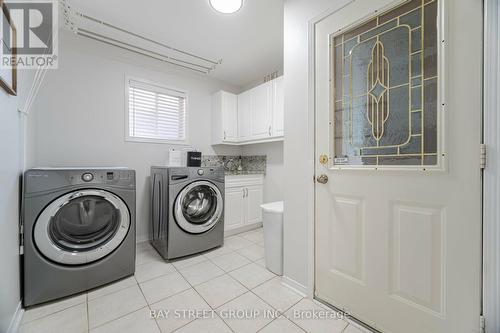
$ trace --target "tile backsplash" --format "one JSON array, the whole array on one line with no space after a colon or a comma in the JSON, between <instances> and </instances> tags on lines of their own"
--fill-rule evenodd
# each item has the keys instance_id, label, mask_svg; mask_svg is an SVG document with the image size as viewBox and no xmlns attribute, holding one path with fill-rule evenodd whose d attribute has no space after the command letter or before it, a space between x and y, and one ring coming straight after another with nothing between
<instances>
[{"instance_id":1,"label":"tile backsplash","mask_svg":"<svg viewBox=\"0 0 500 333\"><path fill-rule=\"evenodd\" d=\"M233 155L203 155L202 158L202 166L209 167L218 167L223 166L226 173L229 174L266 174L266 156L264 155L245 156Z\"/></svg>"}]
</instances>

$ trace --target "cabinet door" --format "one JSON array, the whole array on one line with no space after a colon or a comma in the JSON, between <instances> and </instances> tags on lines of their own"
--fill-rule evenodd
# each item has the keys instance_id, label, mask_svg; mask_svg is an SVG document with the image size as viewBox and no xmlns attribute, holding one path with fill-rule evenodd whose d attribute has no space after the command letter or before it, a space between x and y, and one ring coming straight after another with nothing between
<instances>
[{"instance_id":1,"label":"cabinet door","mask_svg":"<svg viewBox=\"0 0 500 333\"><path fill-rule=\"evenodd\" d=\"M246 201L246 222L247 224L262 222L262 210L260 206L263 202L263 188L260 184L246 187L247 194Z\"/></svg>"},{"instance_id":2,"label":"cabinet door","mask_svg":"<svg viewBox=\"0 0 500 333\"><path fill-rule=\"evenodd\" d=\"M247 91L238 95L238 132L240 141L250 140L251 138L251 91Z\"/></svg>"},{"instance_id":3,"label":"cabinet door","mask_svg":"<svg viewBox=\"0 0 500 333\"><path fill-rule=\"evenodd\" d=\"M237 101L237 96L233 94L224 92L222 95L222 105L223 125L223 129L224 141L230 142L234 142L238 140L238 132Z\"/></svg>"},{"instance_id":4,"label":"cabinet door","mask_svg":"<svg viewBox=\"0 0 500 333\"><path fill-rule=\"evenodd\" d=\"M225 212L224 216L225 230L233 229L244 225L245 221L244 217L245 209L244 204L245 200L244 196L245 192L242 187L237 187L233 188L225 188Z\"/></svg>"},{"instance_id":5,"label":"cabinet door","mask_svg":"<svg viewBox=\"0 0 500 333\"><path fill-rule=\"evenodd\" d=\"M272 82L268 82L251 90L251 135L252 139L266 138L271 136L271 114L270 110L271 106L271 102Z\"/></svg>"},{"instance_id":6,"label":"cabinet door","mask_svg":"<svg viewBox=\"0 0 500 333\"><path fill-rule=\"evenodd\" d=\"M273 105L272 116L273 120L272 132L273 136L284 136L284 81L282 75L273 81Z\"/></svg>"}]
</instances>

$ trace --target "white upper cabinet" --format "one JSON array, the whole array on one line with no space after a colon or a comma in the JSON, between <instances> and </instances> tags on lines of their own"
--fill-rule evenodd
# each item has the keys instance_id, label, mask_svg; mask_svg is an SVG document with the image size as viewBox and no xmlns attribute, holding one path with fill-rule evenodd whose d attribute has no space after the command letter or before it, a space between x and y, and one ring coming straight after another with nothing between
<instances>
[{"instance_id":1,"label":"white upper cabinet","mask_svg":"<svg viewBox=\"0 0 500 333\"><path fill-rule=\"evenodd\" d=\"M239 141L247 141L251 139L252 135L250 126L251 118L251 91L247 91L242 93L237 96L238 102L238 123Z\"/></svg>"},{"instance_id":2,"label":"white upper cabinet","mask_svg":"<svg viewBox=\"0 0 500 333\"><path fill-rule=\"evenodd\" d=\"M236 144L243 145L262 142L282 140L284 135L284 92L283 77L280 77L237 95L221 91L214 94L212 104L212 125L213 137L212 144Z\"/></svg>"},{"instance_id":3,"label":"white upper cabinet","mask_svg":"<svg viewBox=\"0 0 500 333\"><path fill-rule=\"evenodd\" d=\"M224 93L222 98L223 104L223 121L224 131L226 136L226 140L233 142L238 140L238 130L237 123L238 119L237 104L237 96L234 94Z\"/></svg>"},{"instance_id":4,"label":"white upper cabinet","mask_svg":"<svg viewBox=\"0 0 500 333\"><path fill-rule=\"evenodd\" d=\"M228 143L232 144L237 143L239 139L238 132L238 100L237 95L223 91L220 91L212 95L212 144L221 144Z\"/></svg>"},{"instance_id":5,"label":"white upper cabinet","mask_svg":"<svg viewBox=\"0 0 500 333\"><path fill-rule=\"evenodd\" d=\"M267 138L272 136L271 129L271 113L272 91L272 82L267 82L250 90L251 102L250 112L251 116L250 129L252 140Z\"/></svg>"},{"instance_id":6,"label":"white upper cabinet","mask_svg":"<svg viewBox=\"0 0 500 333\"><path fill-rule=\"evenodd\" d=\"M279 137L284 135L284 83L283 76L282 76L272 81L272 95L273 99L272 108L272 133L274 137Z\"/></svg>"}]
</instances>

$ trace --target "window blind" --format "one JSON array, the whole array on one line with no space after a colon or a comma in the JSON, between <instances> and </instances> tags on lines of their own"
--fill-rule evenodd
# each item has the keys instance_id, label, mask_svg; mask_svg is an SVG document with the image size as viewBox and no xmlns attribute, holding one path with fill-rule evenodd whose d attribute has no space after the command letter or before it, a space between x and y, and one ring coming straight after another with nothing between
<instances>
[{"instance_id":1,"label":"window blind","mask_svg":"<svg viewBox=\"0 0 500 333\"><path fill-rule=\"evenodd\" d=\"M185 141L186 137L186 93L157 85L142 82L134 80L129 80L128 94L129 104L128 114L129 120L129 124L128 133L131 138L160 140L171 141Z\"/></svg>"}]
</instances>

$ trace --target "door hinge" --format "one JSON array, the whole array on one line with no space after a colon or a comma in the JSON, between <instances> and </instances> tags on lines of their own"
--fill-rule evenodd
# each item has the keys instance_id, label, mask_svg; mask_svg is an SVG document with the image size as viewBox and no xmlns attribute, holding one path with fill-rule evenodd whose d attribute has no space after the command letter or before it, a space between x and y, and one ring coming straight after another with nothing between
<instances>
[{"instance_id":1,"label":"door hinge","mask_svg":"<svg viewBox=\"0 0 500 333\"><path fill-rule=\"evenodd\" d=\"M481 333L485 333L486 326L485 321L485 317L482 315L480 315L480 331Z\"/></svg>"},{"instance_id":2,"label":"door hinge","mask_svg":"<svg viewBox=\"0 0 500 333\"><path fill-rule=\"evenodd\" d=\"M480 144L480 167L481 169L485 169L487 160L487 148L485 144Z\"/></svg>"}]
</instances>

